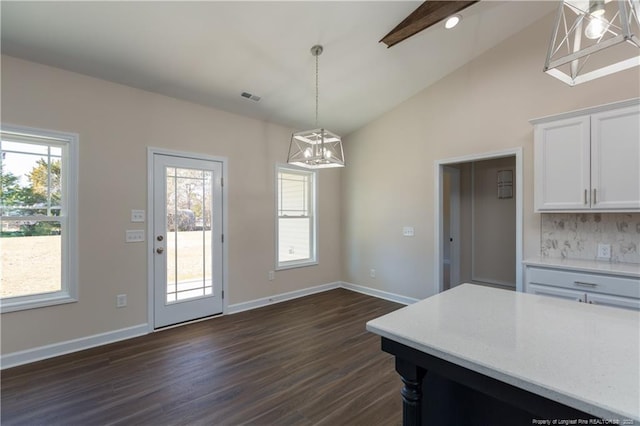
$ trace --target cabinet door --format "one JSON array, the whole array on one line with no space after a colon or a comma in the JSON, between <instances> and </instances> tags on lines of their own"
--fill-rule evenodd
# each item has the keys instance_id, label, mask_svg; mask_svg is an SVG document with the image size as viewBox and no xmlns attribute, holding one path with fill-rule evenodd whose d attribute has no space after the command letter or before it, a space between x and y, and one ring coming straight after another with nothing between
<instances>
[{"instance_id":1,"label":"cabinet door","mask_svg":"<svg viewBox=\"0 0 640 426\"><path fill-rule=\"evenodd\" d=\"M604 305L613 307L624 308L634 310L640 310L640 299L636 299L603 294L591 293L587 293L587 299L588 303L600 305Z\"/></svg>"},{"instance_id":2,"label":"cabinet door","mask_svg":"<svg viewBox=\"0 0 640 426\"><path fill-rule=\"evenodd\" d=\"M540 124L536 125L534 132L535 170L535 211L572 210L584 210L590 208L590 116L582 116Z\"/></svg>"},{"instance_id":3,"label":"cabinet door","mask_svg":"<svg viewBox=\"0 0 640 426\"><path fill-rule=\"evenodd\" d=\"M586 302L586 296L584 292L577 291L554 287L528 283L526 287L526 292L532 294L541 295L570 300L581 302Z\"/></svg>"},{"instance_id":4,"label":"cabinet door","mask_svg":"<svg viewBox=\"0 0 640 426\"><path fill-rule=\"evenodd\" d=\"M640 209L640 105L630 107L600 113L592 115L591 123L592 127L591 134L591 182L592 190L591 207L595 209Z\"/></svg>"}]
</instances>

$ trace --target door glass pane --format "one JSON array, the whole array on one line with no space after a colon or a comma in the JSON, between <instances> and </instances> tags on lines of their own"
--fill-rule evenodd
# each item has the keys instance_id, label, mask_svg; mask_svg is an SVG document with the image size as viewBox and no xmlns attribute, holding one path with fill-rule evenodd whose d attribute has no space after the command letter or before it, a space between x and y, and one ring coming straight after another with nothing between
<instances>
[{"instance_id":1,"label":"door glass pane","mask_svg":"<svg viewBox=\"0 0 640 426\"><path fill-rule=\"evenodd\" d=\"M213 291L212 280L212 239L211 235L212 189L213 173L205 170L182 168L166 168L167 250L167 273L166 302L169 303L212 295Z\"/></svg>"}]
</instances>

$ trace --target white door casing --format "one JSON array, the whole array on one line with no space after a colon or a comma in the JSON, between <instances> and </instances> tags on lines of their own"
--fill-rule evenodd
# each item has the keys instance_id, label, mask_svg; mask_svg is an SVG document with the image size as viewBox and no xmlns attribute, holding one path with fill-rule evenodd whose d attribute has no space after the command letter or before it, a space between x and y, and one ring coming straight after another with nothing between
<instances>
[{"instance_id":1,"label":"white door casing","mask_svg":"<svg viewBox=\"0 0 640 426\"><path fill-rule=\"evenodd\" d=\"M150 295L150 325L153 329L223 313L224 268L223 229L223 172L224 162L192 154L165 152L149 149L149 203Z\"/></svg>"},{"instance_id":2,"label":"white door casing","mask_svg":"<svg viewBox=\"0 0 640 426\"><path fill-rule=\"evenodd\" d=\"M434 245L434 276L431 294L436 294L443 291L443 252L442 248L443 242L442 195L444 167L449 165L511 156L515 156L515 186L514 190L516 201L516 253L515 257L516 275L516 291L520 292L524 290L523 283L523 270L522 266L523 252L523 151L521 147L478 154L474 154L444 159L435 161L434 168L434 210L435 214Z\"/></svg>"}]
</instances>

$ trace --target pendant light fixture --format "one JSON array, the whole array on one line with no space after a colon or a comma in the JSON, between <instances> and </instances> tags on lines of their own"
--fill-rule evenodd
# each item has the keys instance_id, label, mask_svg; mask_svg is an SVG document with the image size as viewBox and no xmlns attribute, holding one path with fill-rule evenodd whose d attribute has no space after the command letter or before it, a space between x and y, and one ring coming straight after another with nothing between
<instances>
[{"instance_id":1,"label":"pendant light fixture","mask_svg":"<svg viewBox=\"0 0 640 426\"><path fill-rule=\"evenodd\" d=\"M560 3L544 68L545 72L572 86L640 65L640 0L565 0Z\"/></svg>"},{"instance_id":2,"label":"pendant light fixture","mask_svg":"<svg viewBox=\"0 0 640 426\"><path fill-rule=\"evenodd\" d=\"M329 168L338 167L344 167L344 157L341 137L323 128L318 128L318 101L319 97L318 82L318 57L323 51L322 45L316 45L311 48L311 53L315 57L316 73L315 123L316 129L298 132L292 134L290 144L287 163L311 169Z\"/></svg>"}]
</instances>

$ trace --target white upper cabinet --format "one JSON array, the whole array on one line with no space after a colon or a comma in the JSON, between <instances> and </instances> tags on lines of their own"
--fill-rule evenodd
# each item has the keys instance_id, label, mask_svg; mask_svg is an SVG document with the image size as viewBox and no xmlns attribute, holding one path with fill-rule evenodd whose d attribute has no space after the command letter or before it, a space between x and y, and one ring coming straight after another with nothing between
<instances>
[{"instance_id":1,"label":"white upper cabinet","mask_svg":"<svg viewBox=\"0 0 640 426\"><path fill-rule=\"evenodd\" d=\"M640 98L615 104L607 105L586 110L533 120L534 130L535 212L556 211L568 212L575 211L640 211Z\"/></svg>"},{"instance_id":2,"label":"white upper cabinet","mask_svg":"<svg viewBox=\"0 0 640 426\"><path fill-rule=\"evenodd\" d=\"M576 210L589 209L589 195L587 190L590 186L590 121L588 116L571 118L537 125L534 132L535 144L535 163L536 169L535 194L536 210Z\"/></svg>"},{"instance_id":3,"label":"white upper cabinet","mask_svg":"<svg viewBox=\"0 0 640 426\"><path fill-rule=\"evenodd\" d=\"M592 207L599 209L640 209L640 106L633 106L627 108L595 114L591 116L591 167Z\"/></svg>"}]
</instances>

